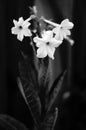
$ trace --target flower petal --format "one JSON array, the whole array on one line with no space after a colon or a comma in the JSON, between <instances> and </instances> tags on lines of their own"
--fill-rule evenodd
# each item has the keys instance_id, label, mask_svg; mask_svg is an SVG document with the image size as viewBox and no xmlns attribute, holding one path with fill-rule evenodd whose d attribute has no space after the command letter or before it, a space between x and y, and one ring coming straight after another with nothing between
<instances>
[{"instance_id":1,"label":"flower petal","mask_svg":"<svg viewBox=\"0 0 86 130\"><path fill-rule=\"evenodd\" d=\"M56 47L57 47L63 42L60 40L56 40L54 37L51 41L51 44L50 45L55 48Z\"/></svg>"},{"instance_id":2,"label":"flower petal","mask_svg":"<svg viewBox=\"0 0 86 130\"><path fill-rule=\"evenodd\" d=\"M22 41L24 36L22 32L20 32L19 34L18 32L17 39L21 41Z\"/></svg>"},{"instance_id":3,"label":"flower petal","mask_svg":"<svg viewBox=\"0 0 86 130\"><path fill-rule=\"evenodd\" d=\"M60 27L57 27L52 30L54 34L55 32L56 35L55 36L58 40L59 35Z\"/></svg>"},{"instance_id":4,"label":"flower petal","mask_svg":"<svg viewBox=\"0 0 86 130\"><path fill-rule=\"evenodd\" d=\"M68 20L70 19L66 19L61 22L61 27L69 29L72 29L74 25L73 23Z\"/></svg>"},{"instance_id":5,"label":"flower petal","mask_svg":"<svg viewBox=\"0 0 86 130\"><path fill-rule=\"evenodd\" d=\"M60 40L64 39L65 37L65 40L67 36L71 35L71 34L70 30L66 29L64 29L64 28L60 30L59 39Z\"/></svg>"},{"instance_id":6,"label":"flower petal","mask_svg":"<svg viewBox=\"0 0 86 130\"><path fill-rule=\"evenodd\" d=\"M28 28L31 24L30 22L24 21L23 26L24 28Z\"/></svg>"},{"instance_id":7,"label":"flower petal","mask_svg":"<svg viewBox=\"0 0 86 130\"><path fill-rule=\"evenodd\" d=\"M63 29L64 32L66 36L68 35L72 35L71 34L70 30L66 29Z\"/></svg>"},{"instance_id":8,"label":"flower petal","mask_svg":"<svg viewBox=\"0 0 86 130\"><path fill-rule=\"evenodd\" d=\"M66 38L67 35L64 29L63 28L60 32L60 37L63 37L63 39Z\"/></svg>"},{"instance_id":9,"label":"flower petal","mask_svg":"<svg viewBox=\"0 0 86 130\"><path fill-rule=\"evenodd\" d=\"M25 34L23 35L27 37L28 35L29 37L33 35L32 34L30 30L28 29L24 29L23 31L22 29L22 33Z\"/></svg>"},{"instance_id":10,"label":"flower petal","mask_svg":"<svg viewBox=\"0 0 86 130\"><path fill-rule=\"evenodd\" d=\"M13 35L14 34L17 34L21 31L16 27L12 27L11 31Z\"/></svg>"},{"instance_id":11,"label":"flower petal","mask_svg":"<svg viewBox=\"0 0 86 130\"><path fill-rule=\"evenodd\" d=\"M18 23L18 24L22 25L24 21L22 16L21 18L20 16Z\"/></svg>"},{"instance_id":12,"label":"flower petal","mask_svg":"<svg viewBox=\"0 0 86 130\"><path fill-rule=\"evenodd\" d=\"M48 56L53 59L54 59L55 48L53 47L48 47L47 50Z\"/></svg>"},{"instance_id":13,"label":"flower petal","mask_svg":"<svg viewBox=\"0 0 86 130\"><path fill-rule=\"evenodd\" d=\"M43 47L41 47L37 49L37 57L39 58L43 58L47 56L47 49Z\"/></svg>"},{"instance_id":14,"label":"flower petal","mask_svg":"<svg viewBox=\"0 0 86 130\"><path fill-rule=\"evenodd\" d=\"M63 41L64 35L64 30L63 32L60 28L59 35L58 37L56 34L55 38L56 40Z\"/></svg>"},{"instance_id":15,"label":"flower petal","mask_svg":"<svg viewBox=\"0 0 86 130\"><path fill-rule=\"evenodd\" d=\"M17 26L18 22L15 20L13 20L14 25Z\"/></svg>"},{"instance_id":16,"label":"flower petal","mask_svg":"<svg viewBox=\"0 0 86 130\"><path fill-rule=\"evenodd\" d=\"M42 35L43 38L47 43L49 40L50 39L53 37L53 32L51 31L44 31L44 33Z\"/></svg>"},{"instance_id":17,"label":"flower petal","mask_svg":"<svg viewBox=\"0 0 86 130\"><path fill-rule=\"evenodd\" d=\"M43 46L44 42L42 38L36 37L34 37L33 40L36 44L37 47L39 47Z\"/></svg>"}]
</instances>

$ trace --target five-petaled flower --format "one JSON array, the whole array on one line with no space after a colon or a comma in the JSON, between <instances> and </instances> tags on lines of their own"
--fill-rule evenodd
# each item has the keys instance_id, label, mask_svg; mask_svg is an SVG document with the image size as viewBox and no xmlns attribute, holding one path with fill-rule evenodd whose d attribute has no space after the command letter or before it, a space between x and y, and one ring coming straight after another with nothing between
<instances>
[{"instance_id":1,"label":"five-petaled flower","mask_svg":"<svg viewBox=\"0 0 86 130\"><path fill-rule=\"evenodd\" d=\"M59 40L67 39L69 35L71 35L70 29L72 29L74 25L73 25L72 21L71 23L68 19L66 19L62 21L61 24L57 24L57 26L55 22L55 29L54 27L53 31L55 34L55 38Z\"/></svg>"},{"instance_id":2,"label":"five-petaled flower","mask_svg":"<svg viewBox=\"0 0 86 130\"><path fill-rule=\"evenodd\" d=\"M39 58L43 58L47 56L47 54L50 58L54 59L55 48L59 46L62 42L61 40L56 40L53 35L53 33L50 29L49 31L44 31L42 35L42 38L38 37L39 36L34 37L33 41L35 42L37 47L38 47L37 52L37 57Z\"/></svg>"},{"instance_id":3,"label":"five-petaled flower","mask_svg":"<svg viewBox=\"0 0 86 130\"><path fill-rule=\"evenodd\" d=\"M11 33L17 35L17 39L21 41L23 40L24 36L28 37L32 36L30 29L28 27L32 24L28 21L32 19L30 18L29 18L24 21L23 17L21 17L20 16L19 21L13 20L14 26L15 27L12 27L11 31L13 32Z\"/></svg>"}]
</instances>

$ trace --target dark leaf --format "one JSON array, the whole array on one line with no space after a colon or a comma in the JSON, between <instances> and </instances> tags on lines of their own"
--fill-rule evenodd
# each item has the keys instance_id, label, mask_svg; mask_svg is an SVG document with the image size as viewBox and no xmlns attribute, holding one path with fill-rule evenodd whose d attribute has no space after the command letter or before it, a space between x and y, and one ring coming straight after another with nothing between
<instances>
[{"instance_id":1,"label":"dark leaf","mask_svg":"<svg viewBox=\"0 0 86 130\"><path fill-rule=\"evenodd\" d=\"M34 64L34 60L27 56L22 52L21 51L22 56L22 60L19 64L20 78L18 78L18 85L23 96L31 112L33 119L34 120L36 125L38 126L40 121L41 109L41 105L40 100L38 94L39 89L38 78L38 74L36 65Z\"/></svg>"},{"instance_id":2,"label":"dark leaf","mask_svg":"<svg viewBox=\"0 0 86 130\"><path fill-rule=\"evenodd\" d=\"M48 88L48 86L50 82L51 72L51 66L49 57L47 56L46 58L42 59L41 60L40 67L38 73L38 77L39 83L41 87L45 87L46 91Z\"/></svg>"},{"instance_id":3,"label":"dark leaf","mask_svg":"<svg viewBox=\"0 0 86 130\"><path fill-rule=\"evenodd\" d=\"M0 114L0 127L6 130L30 130L26 128L23 123L20 122L12 117L11 117L7 115Z\"/></svg>"},{"instance_id":4,"label":"dark leaf","mask_svg":"<svg viewBox=\"0 0 86 130\"><path fill-rule=\"evenodd\" d=\"M24 79L25 82L23 83L33 84L33 85L35 88L36 90L38 86L38 73L36 69L36 65L34 64L34 60L27 56L22 52L21 51L22 57L21 63L20 61L19 64L19 68L20 76L23 80Z\"/></svg>"},{"instance_id":5,"label":"dark leaf","mask_svg":"<svg viewBox=\"0 0 86 130\"><path fill-rule=\"evenodd\" d=\"M41 125L41 130L54 130L55 125L58 113L58 109L56 108L54 113L48 113L45 118L42 124Z\"/></svg>"},{"instance_id":6,"label":"dark leaf","mask_svg":"<svg viewBox=\"0 0 86 130\"><path fill-rule=\"evenodd\" d=\"M50 97L47 111L50 111L51 108L56 99L57 95L58 97L59 92L61 89L64 78L64 77L66 73L66 71L65 71L61 73L59 77L57 77L53 84L53 86L51 88L49 95Z\"/></svg>"},{"instance_id":7,"label":"dark leaf","mask_svg":"<svg viewBox=\"0 0 86 130\"><path fill-rule=\"evenodd\" d=\"M41 109L41 105L40 100L37 93L33 88L33 86L29 85L31 84L27 85L27 86L26 88L26 84L22 85L22 80L21 82L20 78L18 78L18 85L23 96L26 102L26 103L28 106L30 110L34 121L37 127L39 125L40 121Z\"/></svg>"}]
</instances>

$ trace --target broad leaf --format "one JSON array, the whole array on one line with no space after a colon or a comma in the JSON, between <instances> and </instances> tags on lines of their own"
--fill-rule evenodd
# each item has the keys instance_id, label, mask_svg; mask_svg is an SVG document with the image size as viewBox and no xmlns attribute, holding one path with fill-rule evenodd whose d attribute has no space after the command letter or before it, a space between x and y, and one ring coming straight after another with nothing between
<instances>
[{"instance_id":1,"label":"broad leaf","mask_svg":"<svg viewBox=\"0 0 86 130\"><path fill-rule=\"evenodd\" d=\"M23 83L33 84L34 88L34 89L38 89L38 73L36 69L36 67L34 63L34 60L27 56L22 52L21 51L22 57L22 58L20 62L19 63L19 68L20 76L23 80L24 79L25 82Z\"/></svg>"},{"instance_id":2,"label":"broad leaf","mask_svg":"<svg viewBox=\"0 0 86 130\"><path fill-rule=\"evenodd\" d=\"M48 76L49 71L50 61L49 57L47 57L43 59L39 59L39 66L38 75L38 79L40 87L48 87L47 84L49 83L46 83L50 81L48 81L49 79L49 74Z\"/></svg>"},{"instance_id":3,"label":"broad leaf","mask_svg":"<svg viewBox=\"0 0 86 130\"><path fill-rule=\"evenodd\" d=\"M30 130L25 127L27 126L24 126L24 124L15 119L14 118L7 115L0 114L0 128L2 128L6 130Z\"/></svg>"},{"instance_id":4,"label":"broad leaf","mask_svg":"<svg viewBox=\"0 0 86 130\"><path fill-rule=\"evenodd\" d=\"M42 124L41 123L41 128L39 129L44 130L54 130L55 125L58 113L58 109L56 108L54 112L55 113L48 113L45 118Z\"/></svg>"},{"instance_id":5,"label":"broad leaf","mask_svg":"<svg viewBox=\"0 0 86 130\"><path fill-rule=\"evenodd\" d=\"M23 87L21 81L18 77L18 85L22 94L24 98L26 103L28 106L30 110L34 121L37 127L39 125L40 121L41 109L41 105L40 100L36 92L36 90L35 92L32 86L28 86L27 89L24 89L24 85Z\"/></svg>"},{"instance_id":6,"label":"broad leaf","mask_svg":"<svg viewBox=\"0 0 86 130\"><path fill-rule=\"evenodd\" d=\"M40 122L41 110L41 105L40 100L38 94L39 90L38 79L37 71L35 66L31 59L23 54L23 58L21 62L19 63L20 77L19 79L18 77L18 85L23 96L26 102L26 103L28 106L31 112L33 119L35 122L36 126L38 126Z\"/></svg>"},{"instance_id":7,"label":"broad leaf","mask_svg":"<svg viewBox=\"0 0 86 130\"><path fill-rule=\"evenodd\" d=\"M64 78L64 77L66 73L66 71L62 72L59 76L60 77L57 77L52 86L49 94L49 102L48 106L47 111L51 111L50 110L58 95L61 89Z\"/></svg>"}]
</instances>

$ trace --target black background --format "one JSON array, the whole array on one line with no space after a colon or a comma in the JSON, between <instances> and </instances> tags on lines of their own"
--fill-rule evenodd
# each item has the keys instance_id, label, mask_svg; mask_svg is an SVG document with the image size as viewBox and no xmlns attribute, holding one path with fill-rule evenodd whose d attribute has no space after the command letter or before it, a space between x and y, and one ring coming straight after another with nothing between
<instances>
[{"instance_id":1,"label":"black background","mask_svg":"<svg viewBox=\"0 0 86 130\"><path fill-rule=\"evenodd\" d=\"M59 48L59 50L61 61L61 68L62 70L71 65L71 66L67 79L66 87L69 91L70 89L71 94L69 98L63 101L61 97L61 95L59 99L59 113L56 125L56 129L61 130L76 130L74 129L82 130L86 130L86 7L85 0L54 0L48 1L50 0L42 1L40 0L44 6L45 3L49 4L50 7L55 21L58 16L58 22L59 22L65 18L68 18L73 21L74 25L74 28L72 32L72 36L75 41L75 45L71 48L67 45L64 44L63 46ZM31 45L27 44L29 39L25 38L22 46L20 43L16 38L15 36L11 34L11 28L13 25L13 19L18 19L22 15L25 19L30 16L29 15L29 11L28 7L33 5L35 1L27 0L28 1L20 0L0 0L0 113L3 113L8 114L12 116L26 124L26 126L30 127L31 129L33 122L32 124L32 119L27 107L19 91L17 84L16 79L19 74L18 69L18 62L20 59L20 49L22 49L26 54L27 52L30 56L31 50L30 46ZM57 60L54 62L58 62L58 58ZM53 69L55 70L58 67L56 66L57 67Z\"/></svg>"}]
</instances>

